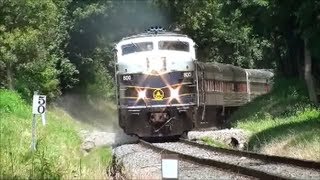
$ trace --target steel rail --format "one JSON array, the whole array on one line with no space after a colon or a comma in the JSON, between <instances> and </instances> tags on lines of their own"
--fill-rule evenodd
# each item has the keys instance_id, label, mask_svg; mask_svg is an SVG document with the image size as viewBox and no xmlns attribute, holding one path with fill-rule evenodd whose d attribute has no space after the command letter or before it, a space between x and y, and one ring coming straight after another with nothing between
<instances>
[{"instance_id":1,"label":"steel rail","mask_svg":"<svg viewBox=\"0 0 320 180\"><path fill-rule=\"evenodd\" d=\"M273 174L258 170L245 167L224 162L210 159L206 159L193 156L162 148L140 139L139 142L142 145L147 148L149 148L159 153L164 154L174 154L178 155L180 159L189 161L195 163L208 166L226 170L228 171L232 171L234 173L245 175L261 179L280 179L278 180L286 179L290 179L289 177L285 177L280 175Z\"/></svg>"},{"instance_id":2,"label":"steel rail","mask_svg":"<svg viewBox=\"0 0 320 180\"><path fill-rule=\"evenodd\" d=\"M214 151L226 154L228 154L250 158L257 159L267 162L279 163L287 165L297 166L307 168L315 169L319 169L320 171L320 162L305 160L296 159L292 158L279 156L262 154L246 151L236 150L223 148L210 146L209 145L201 144L180 138L180 142L193 146L194 146L208 150Z\"/></svg>"}]
</instances>

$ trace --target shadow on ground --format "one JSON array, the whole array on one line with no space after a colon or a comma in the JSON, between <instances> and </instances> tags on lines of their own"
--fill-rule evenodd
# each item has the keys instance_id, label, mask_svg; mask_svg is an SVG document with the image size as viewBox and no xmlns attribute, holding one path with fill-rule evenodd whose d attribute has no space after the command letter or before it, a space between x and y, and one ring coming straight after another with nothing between
<instances>
[{"instance_id":1,"label":"shadow on ground","mask_svg":"<svg viewBox=\"0 0 320 180\"><path fill-rule=\"evenodd\" d=\"M314 131L316 132L320 130L320 117L316 118L298 122L293 122L277 126L278 127L269 128L260 132L255 135L252 136L249 140L248 146L248 150L259 151L260 151L262 147L270 143L275 140L279 140L285 138L292 137L293 134L295 136L293 137L305 138L305 140L307 140L313 137L308 132Z\"/></svg>"}]
</instances>

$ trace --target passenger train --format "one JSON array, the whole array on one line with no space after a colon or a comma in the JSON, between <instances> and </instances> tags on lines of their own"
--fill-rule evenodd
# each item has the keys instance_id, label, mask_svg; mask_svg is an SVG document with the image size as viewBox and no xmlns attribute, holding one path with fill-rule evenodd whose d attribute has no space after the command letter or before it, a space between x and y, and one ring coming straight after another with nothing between
<instances>
[{"instance_id":1,"label":"passenger train","mask_svg":"<svg viewBox=\"0 0 320 180\"><path fill-rule=\"evenodd\" d=\"M116 63L115 70L116 74L117 100L119 124L126 134L142 137L167 137L180 136L189 131L195 128L212 126L217 127L221 127L225 119L238 107L248 102L258 95L266 93L270 90L270 83L273 73L267 70L245 69L227 64L215 63L204 63L197 60L196 56L195 43L192 39L185 35L172 32L166 32L162 28L150 28L147 32L124 38L120 42L116 44Z\"/></svg>"}]
</instances>

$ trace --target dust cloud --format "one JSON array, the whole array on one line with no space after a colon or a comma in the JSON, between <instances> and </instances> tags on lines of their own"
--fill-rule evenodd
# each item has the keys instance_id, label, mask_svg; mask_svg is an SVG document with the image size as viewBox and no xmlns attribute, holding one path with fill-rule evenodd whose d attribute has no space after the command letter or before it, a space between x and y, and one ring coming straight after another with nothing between
<instances>
[{"instance_id":1,"label":"dust cloud","mask_svg":"<svg viewBox=\"0 0 320 180\"><path fill-rule=\"evenodd\" d=\"M118 126L118 122L117 111L115 104L101 99L92 99L87 95L73 94L63 95L55 104L64 110L76 121L80 122L82 125L82 130L80 130L79 134L83 141L82 146L82 150L89 151L96 147L111 146L115 146L128 143L132 143L137 142L138 138L134 136L129 136L124 133L122 129Z\"/></svg>"},{"instance_id":2,"label":"dust cloud","mask_svg":"<svg viewBox=\"0 0 320 180\"><path fill-rule=\"evenodd\" d=\"M88 125L97 130L108 132L118 132L120 129L117 124L118 124L117 112L116 105L111 102L107 102L106 100L98 99L91 99L88 95L78 94L68 94L58 98L57 105L62 108L72 116L76 120L84 124Z\"/></svg>"}]
</instances>

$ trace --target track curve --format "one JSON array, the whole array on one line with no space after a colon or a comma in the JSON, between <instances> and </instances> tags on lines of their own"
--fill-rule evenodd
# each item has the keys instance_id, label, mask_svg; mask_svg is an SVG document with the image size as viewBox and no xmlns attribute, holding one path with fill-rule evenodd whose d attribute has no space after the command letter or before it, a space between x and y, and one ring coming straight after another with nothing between
<instances>
[{"instance_id":1,"label":"track curve","mask_svg":"<svg viewBox=\"0 0 320 180\"><path fill-rule=\"evenodd\" d=\"M177 142L165 143L150 143L146 141L140 140L139 143L144 146L162 154L177 154L181 160L184 160L199 164L218 168L256 178L263 179L320 179L320 163L318 162L308 161L276 156L272 156L244 151L230 150L232 149L217 148L181 139Z\"/></svg>"}]
</instances>

